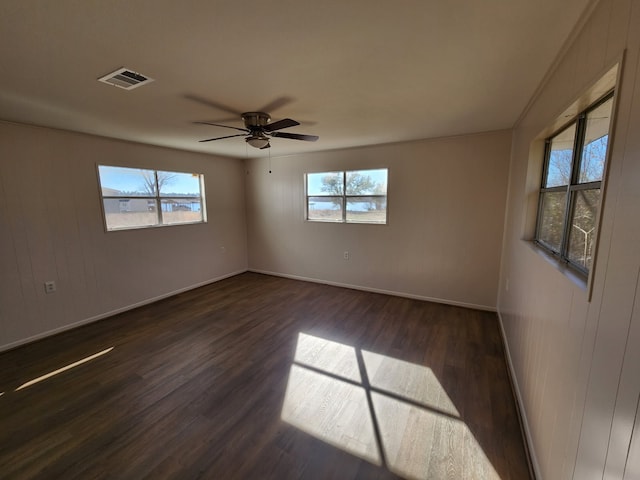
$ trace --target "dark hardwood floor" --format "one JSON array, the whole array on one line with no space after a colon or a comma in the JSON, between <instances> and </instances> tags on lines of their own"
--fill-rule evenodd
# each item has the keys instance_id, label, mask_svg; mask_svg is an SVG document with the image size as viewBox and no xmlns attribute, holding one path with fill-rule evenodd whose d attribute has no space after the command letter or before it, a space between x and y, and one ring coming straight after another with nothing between
<instances>
[{"instance_id":1,"label":"dark hardwood floor","mask_svg":"<svg viewBox=\"0 0 640 480\"><path fill-rule=\"evenodd\" d=\"M8 479L164 479L317 479L464 478L529 479L529 474L495 314L473 310L250 273L246 273L0 354L0 477ZM101 352L98 356L30 385L24 384Z\"/></svg>"}]
</instances>

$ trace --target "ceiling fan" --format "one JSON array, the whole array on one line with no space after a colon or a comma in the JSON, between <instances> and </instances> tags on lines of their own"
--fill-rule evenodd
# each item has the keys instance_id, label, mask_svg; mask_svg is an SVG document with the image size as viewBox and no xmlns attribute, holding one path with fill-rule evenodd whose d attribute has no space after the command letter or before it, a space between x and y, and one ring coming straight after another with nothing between
<instances>
[{"instance_id":1,"label":"ceiling fan","mask_svg":"<svg viewBox=\"0 0 640 480\"><path fill-rule=\"evenodd\" d=\"M318 140L319 136L283 132L279 132L279 130L299 125L297 121L287 118L271 123L270 124L271 116L264 112L246 112L241 114L246 128L241 128L209 122L193 122L199 124L210 125L238 130L245 133L212 138L199 141L202 142L208 142L228 138L244 136L246 142L254 148L263 149L270 147L269 139L275 137L306 141L314 141Z\"/></svg>"},{"instance_id":2,"label":"ceiling fan","mask_svg":"<svg viewBox=\"0 0 640 480\"><path fill-rule=\"evenodd\" d=\"M229 138L238 137L245 137L245 142L255 148L262 149L270 148L270 139L275 137L306 141L314 141L318 140L319 136L282 132L278 131L283 129L299 125L301 124L294 120L287 118L273 122L271 122L271 116L263 110L275 109L290 101L289 97L283 97L262 108L261 111L239 113L232 109L224 105L192 95L188 95L187 98L239 115L244 122L245 128L241 128L207 121L198 121L193 123L198 124L209 125L232 129L242 132L238 134L200 140L200 142L207 142Z\"/></svg>"}]
</instances>

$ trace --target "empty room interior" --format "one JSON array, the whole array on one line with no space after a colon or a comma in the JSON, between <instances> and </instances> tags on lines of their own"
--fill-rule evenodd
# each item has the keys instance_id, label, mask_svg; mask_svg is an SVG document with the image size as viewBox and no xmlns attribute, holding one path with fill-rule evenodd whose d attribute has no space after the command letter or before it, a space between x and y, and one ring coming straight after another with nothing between
<instances>
[{"instance_id":1,"label":"empty room interior","mask_svg":"<svg viewBox=\"0 0 640 480\"><path fill-rule=\"evenodd\" d=\"M640 0L524 0L516 2L334 1L83 1L3 0L0 6L0 478L52 478L497 479L640 479Z\"/></svg>"}]
</instances>

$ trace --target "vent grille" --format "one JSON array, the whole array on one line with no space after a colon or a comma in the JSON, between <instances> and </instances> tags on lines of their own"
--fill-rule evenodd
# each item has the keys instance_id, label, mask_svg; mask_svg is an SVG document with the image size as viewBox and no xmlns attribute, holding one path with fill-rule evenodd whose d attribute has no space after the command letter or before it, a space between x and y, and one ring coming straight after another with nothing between
<instances>
[{"instance_id":1,"label":"vent grille","mask_svg":"<svg viewBox=\"0 0 640 480\"><path fill-rule=\"evenodd\" d=\"M153 81L152 79L126 68L121 68L98 79L98 81L105 83L127 90L131 90L138 87Z\"/></svg>"}]
</instances>

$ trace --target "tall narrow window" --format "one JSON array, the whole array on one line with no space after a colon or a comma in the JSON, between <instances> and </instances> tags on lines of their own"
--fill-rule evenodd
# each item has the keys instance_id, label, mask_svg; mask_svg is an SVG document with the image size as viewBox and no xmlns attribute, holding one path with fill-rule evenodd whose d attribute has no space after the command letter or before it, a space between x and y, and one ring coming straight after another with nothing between
<instances>
[{"instance_id":1,"label":"tall narrow window","mask_svg":"<svg viewBox=\"0 0 640 480\"><path fill-rule=\"evenodd\" d=\"M588 273L592 266L597 218L606 159L613 104L613 92L610 93L584 111L571 123L546 141L545 160L539 200L538 217L536 232L536 242L583 273Z\"/></svg>"},{"instance_id":2,"label":"tall narrow window","mask_svg":"<svg viewBox=\"0 0 640 480\"><path fill-rule=\"evenodd\" d=\"M205 222L203 174L108 166L99 165L98 169L105 222L107 230L116 230L203 222Z\"/></svg>"},{"instance_id":3,"label":"tall narrow window","mask_svg":"<svg viewBox=\"0 0 640 480\"><path fill-rule=\"evenodd\" d=\"M374 170L340 171L313 173L306 174L306 219L310 221L316 221L350 223L364 223L387 224L387 185L388 169L376 169Z\"/></svg>"}]
</instances>

